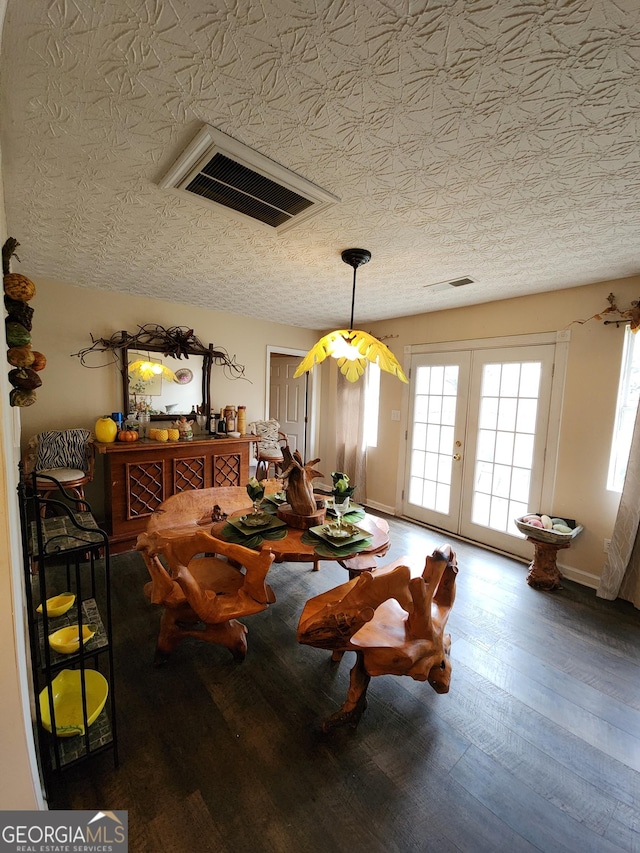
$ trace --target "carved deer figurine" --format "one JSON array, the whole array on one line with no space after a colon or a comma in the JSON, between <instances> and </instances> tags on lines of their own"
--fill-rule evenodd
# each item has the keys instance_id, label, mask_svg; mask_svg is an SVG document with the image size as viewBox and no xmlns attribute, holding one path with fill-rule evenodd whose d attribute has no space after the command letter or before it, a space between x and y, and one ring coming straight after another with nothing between
<instances>
[{"instance_id":1,"label":"carved deer figurine","mask_svg":"<svg viewBox=\"0 0 640 853\"><path fill-rule=\"evenodd\" d=\"M285 490L288 503L296 514L303 516L312 515L316 510L316 502L314 496L312 484L313 478L325 476L313 467L321 460L319 458L312 460L304 465L300 454L297 450L292 453L289 447L285 445L282 449L284 460L281 475L285 481Z\"/></svg>"}]
</instances>

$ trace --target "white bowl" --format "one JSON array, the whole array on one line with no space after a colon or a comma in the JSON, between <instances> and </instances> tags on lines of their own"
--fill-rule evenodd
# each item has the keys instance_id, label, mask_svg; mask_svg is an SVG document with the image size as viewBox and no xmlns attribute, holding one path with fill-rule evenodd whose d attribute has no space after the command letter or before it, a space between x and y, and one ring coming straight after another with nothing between
<instances>
[{"instance_id":1,"label":"white bowl","mask_svg":"<svg viewBox=\"0 0 640 853\"><path fill-rule=\"evenodd\" d=\"M229 432L227 435L232 438L237 438L241 437L241 433L236 431L231 431L233 432Z\"/></svg>"}]
</instances>

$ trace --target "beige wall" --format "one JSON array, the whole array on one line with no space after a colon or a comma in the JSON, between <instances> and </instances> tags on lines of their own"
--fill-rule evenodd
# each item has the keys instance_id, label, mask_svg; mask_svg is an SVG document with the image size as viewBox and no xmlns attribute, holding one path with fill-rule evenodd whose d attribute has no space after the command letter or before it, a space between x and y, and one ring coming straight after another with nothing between
<instances>
[{"instance_id":1,"label":"beige wall","mask_svg":"<svg viewBox=\"0 0 640 853\"><path fill-rule=\"evenodd\" d=\"M559 560L568 576L594 587L604 565L603 540L611 537L620 495L606 490L606 483L621 360L623 329L593 320L587 323L572 325L562 416L558 426L560 441L553 513L577 519L586 528L569 549L560 553ZM575 320L588 318L607 307L607 296L612 291L623 308L640 297L640 276L549 293L382 322L373 325L372 330L381 335L399 335L387 343L402 363L405 347L419 344L557 331L563 329ZM381 506L396 505L396 477L404 476L398 469L407 417L406 404L403 409L403 384L383 373L378 448L369 452L367 474L367 497ZM391 410L402 410L402 421L391 421Z\"/></svg>"},{"instance_id":2,"label":"beige wall","mask_svg":"<svg viewBox=\"0 0 640 853\"><path fill-rule=\"evenodd\" d=\"M0 590L0 751L4 771L0 776L0 810L44 808L44 801L38 778L34 746L31 733L29 688L27 676L27 653L26 616L24 610L23 575L17 494L20 429L20 412L8 406L10 388L5 369L0 376ZM0 244L7 238L2 177L0 172ZM0 32L6 7L6 0L0 0Z\"/></svg>"},{"instance_id":3,"label":"beige wall","mask_svg":"<svg viewBox=\"0 0 640 853\"><path fill-rule=\"evenodd\" d=\"M30 436L45 429L80 427L93 429L97 418L123 408L121 375L106 353L93 355L86 362L92 365L108 365L97 368L83 367L78 358L71 355L90 345L92 336L107 338L121 329L134 333L139 325L188 326L203 341L224 349L245 367L245 379L233 380L226 377L222 367L213 367L211 381L212 407L219 408L227 404L247 406L247 420L262 419L266 413L266 346L308 350L318 338L316 332L170 302L82 288L46 280L35 280L37 292L32 304L35 309L32 346L47 356L47 366L41 374L43 385L37 392L37 403L22 410L23 446ZM87 496L97 515L102 516L102 465L99 457L95 482L87 490Z\"/></svg>"}]
</instances>

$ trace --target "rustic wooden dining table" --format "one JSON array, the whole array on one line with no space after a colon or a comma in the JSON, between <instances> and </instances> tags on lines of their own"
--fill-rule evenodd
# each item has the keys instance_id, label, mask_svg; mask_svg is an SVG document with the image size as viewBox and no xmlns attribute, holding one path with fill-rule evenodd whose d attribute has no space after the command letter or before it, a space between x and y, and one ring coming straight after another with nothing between
<instances>
[{"instance_id":1,"label":"rustic wooden dining table","mask_svg":"<svg viewBox=\"0 0 640 853\"><path fill-rule=\"evenodd\" d=\"M237 532L239 528L230 523L229 519L214 522L208 532L215 538L225 541L231 541L260 550L269 550L274 554L275 562L300 562L313 564L313 570L317 571L322 560L336 561L349 571L350 575L366 567L375 568L374 557L383 555L388 551L390 544L388 523L383 519L362 510L348 515L346 518L368 535L359 541L344 547L337 547L308 530L298 529L285 523L262 536L258 531L252 536ZM247 513L241 510L230 515L231 522ZM272 534L278 538L269 538Z\"/></svg>"}]
</instances>

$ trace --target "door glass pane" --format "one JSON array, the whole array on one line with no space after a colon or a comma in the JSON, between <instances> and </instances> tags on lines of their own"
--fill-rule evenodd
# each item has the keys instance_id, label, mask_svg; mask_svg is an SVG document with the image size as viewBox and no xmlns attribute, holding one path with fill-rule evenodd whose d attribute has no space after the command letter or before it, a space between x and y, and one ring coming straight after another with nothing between
<instances>
[{"instance_id":1,"label":"door glass pane","mask_svg":"<svg viewBox=\"0 0 640 853\"><path fill-rule=\"evenodd\" d=\"M479 425L477 438L472 509L472 522L498 531L518 534L512 519L527 511L534 453L534 439L542 363L534 362L519 363L487 364L483 366L480 397Z\"/></svg>"},{"instance_id":2,"label":"door glass pane","mask_svg":"<svg viewBox=\"0 0 640 853\"><path fill-rule=\"evenodd\" d=\"M425 453L419 450L415 450L412 452L411 467L411 477L422 477L424 473L425 461Z\"/></svg>"},{"instance_id":3,"label":"door glass pane","mask_svg":"<svg viewBox=\"0 0 640 853\"><path fill-rule=\"evenodd\" d=\"M520 391L519 394L520 397L530 397L537 400L538 396L541 374L541 363L537 362L529 362L521 365Z\"/></svg>"},{"instance_id":4,"label":"door glass pane","mask_svg":"<svg viewBox=\"0 0 640 853\"><path fill-rule=\"evenodd\" d=\"M479 424L481 428L495 429L497 422L499 397L487 396L482 398L480 410Z\"/></svg>"},{"instance_id":5,"label":"door glass pane","mask_svg":"<svg viewBox=\"0 0 640 853\"><path fill-rule=\"evenodd\" d=\"M417 423L414 425L413 438L413 448L422 450L426 449L426 424L422 423Z\"/></svg>"},{"instance_id":6,"label":"door glass pane","mask_svg":"<svg viewBox=\"0 0 640 853\"><path fill-rule=\"evenodd\" d=\"M494 456L496 436L495 430L479 429L476 455L476 459L491 462L494 460Z\"/></svg>"},{"instance_id":7,"label":"door glass pane","mask_svg":"<svg viewBox=\"0 0 640 853\"><path fill-rule=\"evenodd\" d=\"M454 447L454 431L459 366L432 365L419 367L416 372L416 378L412 435L412 454L409 493L410 502L429 510L448 514L450 507L450 492ZM418 460L417 451L426 451Z\"/></svg>"},{"instance_id":8,"label":"door glass pane","mask_svg":"<svg viewBox=\"0 0 640 853\"><path fill-rule=\"evenodd\" d=\"M510 465L513 460L514 433L502 431L498 431L496 434L496 445L495 460L496 462Z\"/></svg>"},{"instance_id":9,"label":"door glass pane","mask_svg":"<svg viewBox=\"0 0 640 853\"><path fill-rule=\"evenodd\" d=\"M516 428L518 432L525 432L533 434L535 430L536 419L538 402L537 399L520 399L518 402L518 407L516 419Z\"/></svg>"},{"instance_id":10,"label":"door glass pane","mask_svg":"<svg viewBox=\"0 0 640 853\"><path fill-rule=\"evenodd\" d=\"M498 409L498 417L497 421L499 430L515 430L516 419L517 399L508 397L510 398L500 398Z\"/></svg>"}]
</instances>

